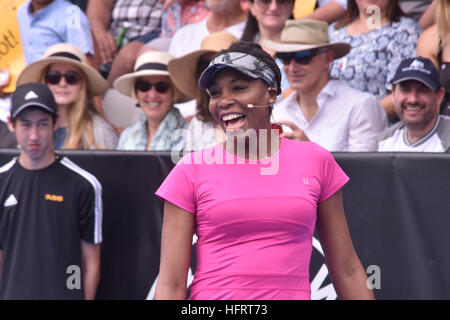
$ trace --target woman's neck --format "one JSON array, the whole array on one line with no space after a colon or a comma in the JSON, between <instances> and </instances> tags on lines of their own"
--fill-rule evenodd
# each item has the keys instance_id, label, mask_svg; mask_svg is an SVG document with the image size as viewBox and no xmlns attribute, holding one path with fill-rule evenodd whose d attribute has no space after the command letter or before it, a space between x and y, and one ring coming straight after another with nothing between
<instances>
[{"instance_id":1,"label":"woman's neck","mask_svg":"<svg viewBox=\"0 0 450 320\"><path fill-rule=\"evenodd\" d=\"M161 123L162 122L154 122L147 118L147 132L148 136L147 141L147 149L148 149Z\"/></svg>"},{"instance_id":2,"label":"woman's neck","mask_svg":"<svg viewBox=\"0 0 450 320\"><path fill-rule=\"evenodd\" d=\"M271 28L267 28L259 24L258 26L259 30L259 39L261 42L261 39L266 39L274 41L280 41L280 38L282 29L279 30Z\"/></svg>"},{"instance_id":3,"label":"woman's neck","mask_svg":"<svg viewBox=\"0 0 450 320\"><path fill-rule=\"evenodd\" d=\"M369 15L364 12L360 12L359 17L350 23L347 27L347 33L351 35L357 35L367 33L379 28L383 26L389 22L386 16L382 14L380 18L375 17L376 13Z\"/></svg>"},{"instance_id":4,"label":"woman's neck","mask_svg":"<svg viewBox=\"0 0 450 320\"><path fill-rule=\"evenodd\" d=\"M258 41L262 48L273 57L274 57L276 52L263 46L262 41L262 39L265 39L277 42L280 41L281 31L282 30L277 30L265 28L261 26L259 26L259 39Z\"/></svg>"},{"instance_id":5,"label":"woman's neck","mask_svg":"<svg viewBox=\"0 0 450 320\"><path fill-rule=\"evenodd\" d=\"M237 12L227 12L215 13L210 16L207 21L207 28L210 33L221 31L224 29L244 21L246 18L246 14L242 10L238 11L234 10Z\"/></svg>"},{"instance_id":6,"label":"woman's neck","mask_svg":"<svg viewBox=\"0 0 450 320\"><path fill-rule=\"evenodd\" d=\"M61 128L65 128L69 127L69 110L70 106L68 105L58 105L58 119L59 127Z\"/></svg>"}]
</instances>

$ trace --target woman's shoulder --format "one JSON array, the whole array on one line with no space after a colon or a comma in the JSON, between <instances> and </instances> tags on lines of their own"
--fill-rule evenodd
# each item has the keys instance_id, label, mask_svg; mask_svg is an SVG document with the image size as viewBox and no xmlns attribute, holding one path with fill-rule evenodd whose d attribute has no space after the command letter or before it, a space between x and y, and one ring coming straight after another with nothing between
<instances>
[{"instance_id":1,"label":"woman's shoulder","mask_svg":"<svg viewBox=\"0 0 450 320\"><path fill-rule=\"evenodd\" d=\"M413 30L416 32L421 33L422 29L419 23L415 20L409 17L403 16L399 18L401 19L397 22L392 23L392 27L393 27L398 30Z\"/></svg>"},{"instance_id":2,"label":"woman's shoulder","mask_svg":"<svg viewBox=\"0 0 450 320\"><path fill-rule=\"evenodd\" d=\"M330 24L328 28L328 32L330 37L331 42L336 42L336 40L333 40L339 37L340 38L349 37L348 33L346 31L346 26L343 26L339 28L336 28L337 22L333 22L335 23Z\"/></svg>"},{"instance_id":3,"label":"woman's shoulder","mask_svg":"<svg viewBox=\"0 0 450 320\"><path fill-rule=\"evenodd\" d=\"M309 141L302 141L294 140L286 138L282 138L281 140L281 144L284 144L282 151L290 155L297 153L306 154L304 153L318 154L325 153L329 153L329 151L317 144L317 143Z\"/></svg>"},{"instance_id":4,"label":"woman's shoulder","mask_svg":"<svg viewBox=\"0 0 450 320\"><path fill-rule=\"evenodd\" d=\"M91 114L93 122L95 127L110 128L112 129L112 127L101 115L94 113L92 114Z\"/></svg>"},{"instance_id":5,"label":"woman's shoulder","mask_svg":"<svg viewBox=\"0 0 450 320\"><path fill-rule=\"evenodd\" d=\"M101 116L97 114L92 115L94 131L94 136L97 143L104 147L108 149L115 149L117 145L118 141L117 133L111 125Z\"/></svg>"},{"instance_id":6,"label":"woman's shoulder","mask_svg":"<svg viewBox=\"0 0 450 320\"><path fill-rule=\"evenodd\" d=\"M324 164L329 163L333 156L330 151L321 146L314 142L306 141L299 141L283 138L281 143L285 145L282 148L282 153L287 157L289 157L289 162L299 164L297 163L301 163L304 165L308 164L312 167L322 167Z\"/></svg>"}]
</instances>

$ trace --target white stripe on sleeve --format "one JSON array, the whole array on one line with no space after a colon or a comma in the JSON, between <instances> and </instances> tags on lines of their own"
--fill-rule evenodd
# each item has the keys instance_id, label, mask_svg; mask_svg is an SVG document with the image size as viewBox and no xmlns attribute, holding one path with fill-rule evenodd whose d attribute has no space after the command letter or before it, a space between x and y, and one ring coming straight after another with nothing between
<instances>
[{"instance_id":1,"label":"white stripe on sleeve","mask_svg":"<svg viewBox=\"0 0 450 320\"><path fill-rule=\"evenodd\" d=\"M95 176L80 167L67 158L63 157L60 162L65 166L83 177L93 186L95 194L95 208L94 212L95 216L94 239L95 244L102 242L102 217L103 213L102 196L102 187L100 183Z\"/></svg>"}]
</instances>

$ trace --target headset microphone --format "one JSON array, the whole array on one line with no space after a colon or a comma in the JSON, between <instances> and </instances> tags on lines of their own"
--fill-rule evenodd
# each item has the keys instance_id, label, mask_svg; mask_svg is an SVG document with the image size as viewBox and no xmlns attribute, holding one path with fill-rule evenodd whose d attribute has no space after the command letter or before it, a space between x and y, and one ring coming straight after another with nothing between
<instances>
[{"instance_id":1,"label":"headset microphone","mask_svg":"<svg viewBox=\"0 0 450 320\"><path fill-rule=\"evenodd\" d=\"M261 107L259 108L263 107L261 108L270 107L273 105L259 105L247 104L246 107L250 109L252 108Z\"/></svg>"}]
</instances>

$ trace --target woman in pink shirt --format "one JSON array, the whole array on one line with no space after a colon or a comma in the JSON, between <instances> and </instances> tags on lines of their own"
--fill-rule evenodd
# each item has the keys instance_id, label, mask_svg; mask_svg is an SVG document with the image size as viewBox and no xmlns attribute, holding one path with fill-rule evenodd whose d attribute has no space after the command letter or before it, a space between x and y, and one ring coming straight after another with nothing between
<instances>
[{"instance_id":1,"label":"woman in pink shirt","mask_svg":"<svg viewBox=\"0 0 450 320\"><path fill-rule=\"evenodd\" d=\"M197 236L197 266L191 289L190 299L234 299L310 299L309 268L314 228L317 220L320 239L326 256L331 277L340 299L373 299L373 293L366 285L366 274L353 248L343 209L341 188L349 180L329 152L314 143L294 141L278 137L278 130L271 129L270 119L272 106L280 92L280 72L273 59L256 44L238 41L228 49L218 53L200 77L199 86L210 94L210 112L226 133L228 138L223 144L186 155L174 168L155 194L165 200L160 270L155 299L186 299L188 270L191 258L192 237L195 229Z\"/></svg>"}]
</instances>

